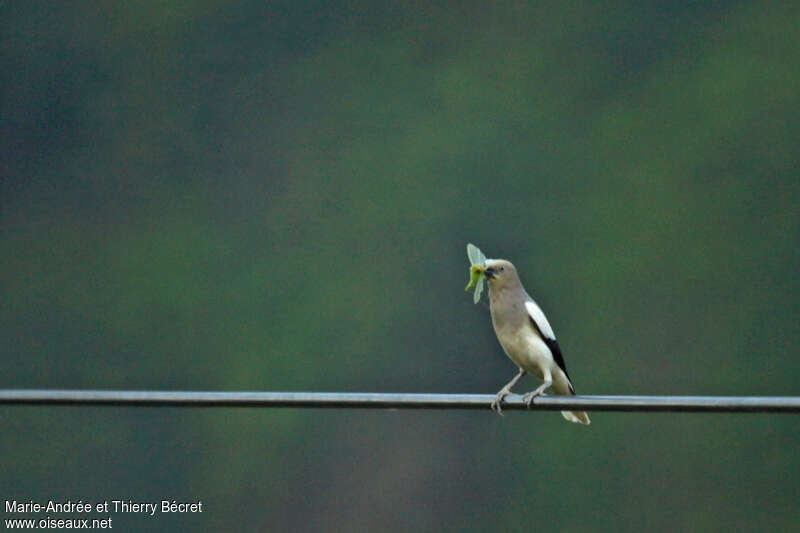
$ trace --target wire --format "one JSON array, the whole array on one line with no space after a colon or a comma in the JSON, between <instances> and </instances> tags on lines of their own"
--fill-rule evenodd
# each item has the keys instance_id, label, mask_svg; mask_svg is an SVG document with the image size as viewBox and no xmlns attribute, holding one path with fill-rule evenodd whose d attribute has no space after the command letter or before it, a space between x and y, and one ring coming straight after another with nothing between
<instances>
[{"instance_id":1,"label":"wire","mask_svg":"<svg viewBox=\"0 0 800 533\"><path fill-rule=\"evenodd\" d=\"M488 409L494 395L484 394L350 393L300 392L224 392L190 391L72 390L26 389L0 389L0 405L50 405L172 407L267 407L334 408L413 409ZM548 396L535 397L530 410L640 411L689 412L772 412L778 413L800 412L800 397L706 396ZM510 395L503 400L503 410L528 410L520 395Z\"/></svg>"}]
</instances>

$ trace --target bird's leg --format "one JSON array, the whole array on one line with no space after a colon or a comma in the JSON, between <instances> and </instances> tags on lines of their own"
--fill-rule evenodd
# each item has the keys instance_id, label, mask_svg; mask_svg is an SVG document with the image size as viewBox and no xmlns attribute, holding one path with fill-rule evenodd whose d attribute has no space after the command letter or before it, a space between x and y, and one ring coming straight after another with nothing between
<instances>
[{"instance_id":1,"label":"bird's leg","mask_svg":"<svg viewBox=\"0 0 800 533\"><path fill-rule=\"evenodd\" d=\"M552 376L548 371L544 376L544 381L538 388L531 392L527 393L523 395L522 399L529 408L534 398L544 393L544 391L552 385Z\"/></svg>"},{"instance_id":2,"label":"bird's leg","mask_svg":"<svg viewBox=\"0 0 800 533\"><path fill-rule=\"evenodd\" d=\"M504 397L511 394L511 389L516 383L520 379L526 374L525 370L520 368L519 373L497 393L494 399L490 404L491 409L495 411L502 416L502 411L501 404Z\"/></svg>"}]
</instances>

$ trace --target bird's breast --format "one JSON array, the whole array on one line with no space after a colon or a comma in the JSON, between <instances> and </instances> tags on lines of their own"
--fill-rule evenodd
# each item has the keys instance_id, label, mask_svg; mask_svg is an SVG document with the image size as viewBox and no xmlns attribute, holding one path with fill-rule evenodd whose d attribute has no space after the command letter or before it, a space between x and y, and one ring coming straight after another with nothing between
<instances>
[{"instance_id":1,"label":"bird's breast","mask_svg":"<svg viewBox=\"0 0 800 533\"><path fill-rule=\"evenodd\" d=\"M495 330L499 341L508 357L519 367L541 377L543 369L552 367L553 359L549 349L536 332L526 324L521 327L495 326Z\"/></svg>"}]
</instances>

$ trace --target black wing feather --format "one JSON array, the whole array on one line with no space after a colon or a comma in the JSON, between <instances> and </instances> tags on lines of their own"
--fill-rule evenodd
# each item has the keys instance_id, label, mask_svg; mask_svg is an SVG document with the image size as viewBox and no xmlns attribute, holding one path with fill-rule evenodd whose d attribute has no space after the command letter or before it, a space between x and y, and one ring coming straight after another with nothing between
<instances>
[{"instance_id":1,"label":"black wing feather","mask_svg":"<svg viewBox=\"0 0 800 533\"><path fill-rule=\"evenodd\" d=\"M533 318L529 316L529 320L547 346L550 350L557 364L567 377L570 380L566 367L564 359L559 346L555 339L551 339L543 335L541 331Z\"/></svg>"}]
</instances>

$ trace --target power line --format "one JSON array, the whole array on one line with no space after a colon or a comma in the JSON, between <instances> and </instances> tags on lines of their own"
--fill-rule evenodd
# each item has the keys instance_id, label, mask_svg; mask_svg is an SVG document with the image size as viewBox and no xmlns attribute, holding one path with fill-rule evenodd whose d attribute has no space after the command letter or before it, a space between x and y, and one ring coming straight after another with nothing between
<instances>
[{"instance_id":1,"label":"power line","mask_svg":"<svg viewBox=\"0 0 800 533\"><path fill-rule=\"evenodd\" d=\"M267 407L334 408L411 409L460 409L487 410L495 395L487 394L354 393L298 392L227 392L191 391L69 390L29 389L0 389L0 405L50 405L168 407ZM800 412L800 397L708 396L541 396L534 399L532 410L640 411L685 412L772 412L779 413ZM528 410L520 395L512 395L504 398L503 410Z\"/></svg>"}]
</instances>

